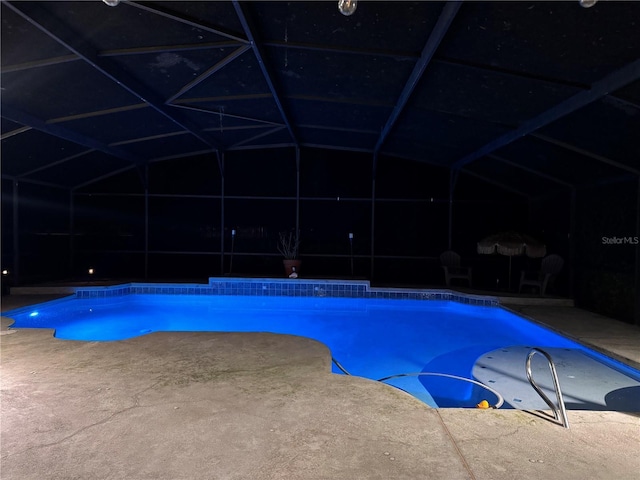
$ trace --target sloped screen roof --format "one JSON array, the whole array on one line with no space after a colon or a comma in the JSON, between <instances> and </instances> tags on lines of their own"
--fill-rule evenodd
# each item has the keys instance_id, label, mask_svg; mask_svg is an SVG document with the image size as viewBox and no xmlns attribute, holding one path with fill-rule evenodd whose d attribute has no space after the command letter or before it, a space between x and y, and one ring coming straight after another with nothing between
<instances>
[{"instance_id":1,"label":"sloped screen roof","mask_svg":"<svg viewBox=\"0 0 640 480\"><path fill-rule=\"evenodd\" d=\"M467 171L534 196L554 188L579 185L640 174L640 45L638 33L640 2L599 2L592 8L581 8L578 2L361 2L353 16L342 16L335 2L121 2L115 8L97 0L77 2L2 1L2 170L4 176L73 188L138 164L211 152L260 149L285 146L312 146L403 158Z\"/></svg>"}]
</instances>

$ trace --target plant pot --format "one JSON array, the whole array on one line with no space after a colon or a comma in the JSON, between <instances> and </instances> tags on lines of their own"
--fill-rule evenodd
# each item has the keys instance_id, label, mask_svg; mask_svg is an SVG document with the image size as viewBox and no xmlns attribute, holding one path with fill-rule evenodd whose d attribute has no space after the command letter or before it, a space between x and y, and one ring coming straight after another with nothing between
<instances>
[{"instance_id":1,"label":"plant pot","mask_svg":"<svg viewBox=\"0 0 640 480\"><path fill-rule=\"evenodd\" d=\"M301 261L298 259L291 260L287 259L284 259L283 262L286 277L290 277L294 270L295 268L295 272L299 275L300 273L300 269Z\"/></svg>"}]
</instances>

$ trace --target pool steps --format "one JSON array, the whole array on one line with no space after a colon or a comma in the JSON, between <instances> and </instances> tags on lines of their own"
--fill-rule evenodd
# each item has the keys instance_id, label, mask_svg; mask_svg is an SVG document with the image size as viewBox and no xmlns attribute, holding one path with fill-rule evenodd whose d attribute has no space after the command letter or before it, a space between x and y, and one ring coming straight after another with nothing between
<instances>
[{"instance_id":1,"label":"pool steps","mask_svg":"<svg viewBox=\"0 0 640 480\"><path fill-rule=\"evenodd\" d=\"M489 391L496 396L497 402L489 408L499 409L504 403L504 398L500 393L485 384L475 380L451 374L431 372L412 372L410 373L402 373L389 376L375 380L378 382L384 383L395 378L411 376L435 376L444 377L467 382L477 385ZM332 356L332 361L340 371L341 370L347 377L352 375ZM400 388L391 384L390 385L396 388ZM566 412L565 417L566 419Z\"/></svg>"}]
</instances>

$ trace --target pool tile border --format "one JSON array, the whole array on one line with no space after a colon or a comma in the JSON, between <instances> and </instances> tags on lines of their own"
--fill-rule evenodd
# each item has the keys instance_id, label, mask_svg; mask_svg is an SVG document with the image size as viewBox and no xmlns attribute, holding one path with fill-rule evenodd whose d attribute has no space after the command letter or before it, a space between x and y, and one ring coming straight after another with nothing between
<instances>
[{"instance_id":1,"label":"pool tile border","mask_svg":"<svg viewBox=\"0 0 640 480\"><path fill-rule=\"evenodd\" d=\"M501 303L497 297L474 295L443 289L372 288L369 281L357 280L276 279L272 278L249 279L245 278L225 278L211 277L207 284L180 284L134 283L120 285L99 287L78 287L75 291L76 298L104 298L121 296L131 294L222 295L263 296L304 297L330 297L408 300L448 300L470 305L485 306L497 306Z\"/></svg>"}]
</instances>

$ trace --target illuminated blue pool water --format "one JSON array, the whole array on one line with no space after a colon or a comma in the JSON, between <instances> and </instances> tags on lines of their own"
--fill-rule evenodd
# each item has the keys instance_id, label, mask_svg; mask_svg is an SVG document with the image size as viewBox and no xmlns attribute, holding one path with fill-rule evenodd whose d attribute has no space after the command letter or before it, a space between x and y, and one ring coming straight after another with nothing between
<instances>
[{"instance_id":1,"label":"illuminated blue pool water","mask_svg":"<svg viewBox=\"0 0 640 480\"><path fill-rule=\"evenodd\" d=\"M640 372L613 361L575 342L500 308L473 306L447 301L391 300L346 298L191 295L133 294L105 299L65 299L4 313L17 321L12 328L52 328L59 339L90 341L116 341L160 331L219 331L284 333L312 338L327 345L335 359L352 374L374 379L410 372L436 372L472 378L479 358L493 351L512 346L531 346L579 351L604 364L635 382L640 381ZM395 379L389 383L403 389L430 405L442 407L474 406L484 398L495 404L496 398L486 390L468 383L442 378L421 376Z\"/></svg>"}]
</instances>

